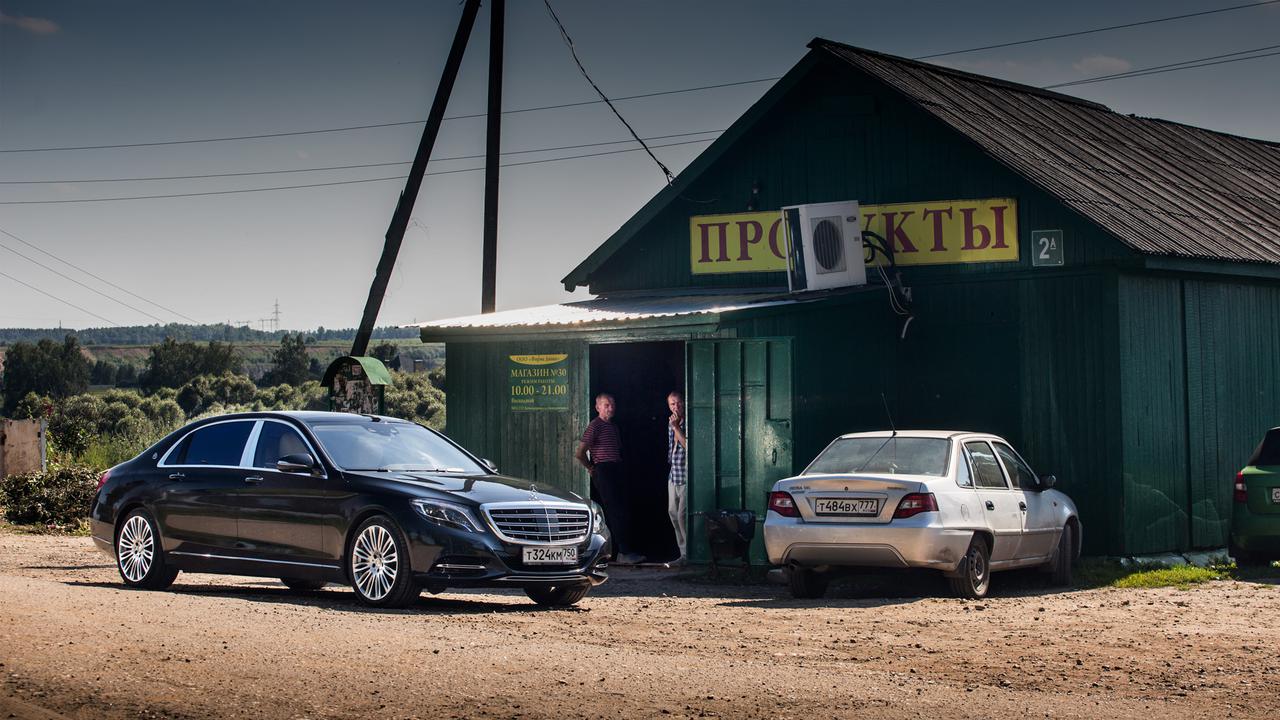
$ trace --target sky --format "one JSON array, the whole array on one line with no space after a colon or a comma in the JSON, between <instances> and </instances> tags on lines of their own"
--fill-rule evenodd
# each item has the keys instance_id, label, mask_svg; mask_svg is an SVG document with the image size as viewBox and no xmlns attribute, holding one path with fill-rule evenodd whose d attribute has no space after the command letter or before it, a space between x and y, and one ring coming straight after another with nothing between
<instances>
[{"instance_id":1,"label":"sky","mask_svg":"<svg viewBox=\"0 0 1280 720\"><path fill-rule=\"evenodd\" d=\"M367 2L294 1L144 2L0 0L0 327L96 327L176 322L243 323L262 328L278 303L281 329L358 326L390 219L419 139L462 9L457 0ZM550 0L593 81L611 98L778 77L801 59L815 36L908 58L1248 4L1250 0L1040 3L897 0L891 2ZM507 167L501 171L497 308L503 310L588 298L585 289L566 294L559 281L662 188L666 179L604 104L506 114L501 131L505 164L627 149L607 155ZM480 312L484 118L449 118L442 127L377 324L401 325ZM1262 48L1274 53L1280 40L1280 2L1226 12L938 58L939 64L1038 86ZM1279 56L1061 89L1116 110L1280 142ZM507 1L503 105L508 111L599 99L577 68L542 0ZM676 174L771 86L760 82L616 102L620 112ZM484 3L445 117L484 114L486 97L489 7ZM160 143L391 124L387 127L224 141L73 150L53 148ZM192 175L274 172L198 179Z\"/></svg>"}]
</instances>

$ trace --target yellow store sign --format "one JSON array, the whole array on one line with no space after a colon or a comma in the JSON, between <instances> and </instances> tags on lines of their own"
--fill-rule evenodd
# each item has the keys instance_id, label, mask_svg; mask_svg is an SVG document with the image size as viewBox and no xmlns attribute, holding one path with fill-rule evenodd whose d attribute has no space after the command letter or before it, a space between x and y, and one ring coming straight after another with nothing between
<instances>
[{"instance_id":1,"label":"yellow store sign","mask_svg":"<svg viewBox=\"0 0 1280 720\"><path fill-rule=\"evenodd\" d=\"M1019 260L1016 199L1008 198L940 201L878 205L860 205L863 227L890 241L898 266L988 262L1010 262ZM780 211L690 217L691 268L694 274L786 271L786 239ZM872 264L882 264L882 257L877 254Z\"/></svg>"}]
</instances>

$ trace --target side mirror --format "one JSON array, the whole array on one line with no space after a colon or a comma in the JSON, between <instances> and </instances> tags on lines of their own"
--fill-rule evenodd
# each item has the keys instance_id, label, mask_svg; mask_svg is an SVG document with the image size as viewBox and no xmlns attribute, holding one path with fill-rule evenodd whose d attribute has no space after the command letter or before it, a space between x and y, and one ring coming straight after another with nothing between
<instances>
[{"instance_id":1,"label":"side mirror","mask_svg":"<svg viewBox=\"0 0 1280 720\"><path fill-rule=\"evenodd\" d=\"M486 458L481 458L481 461L486 468L493 474L499 474L498 468L494 462Z\"/></svg>"},{"instance_id":2,"label":"side mirror","mask_svg":"<svg viewBox=\"0 0 1280 720\"><path fill-rule=\"evenodd\" d=\"M1043 490L1051 489L1056 483L1056 477L1053 475L1045 475L1039 477L1039 487Z\"/></svg>"},{"instance_id":3,"label":"side mirror","mask_svg":"<svg viewBox=\"0 0 1280 720\"><path fill-rule=\"evenodd\" d=\"M317 466L316 460L308 453L297 453L282 457L276 462L276 467L280 472L295 473L308 473L313 471Z\"/></svg>"}]
</instances>

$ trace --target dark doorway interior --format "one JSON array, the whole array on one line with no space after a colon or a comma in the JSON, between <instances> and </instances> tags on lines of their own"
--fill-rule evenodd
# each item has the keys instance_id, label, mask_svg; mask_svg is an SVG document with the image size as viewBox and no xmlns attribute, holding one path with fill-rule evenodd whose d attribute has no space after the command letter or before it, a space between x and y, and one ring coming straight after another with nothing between
<instances>
[{"instance_id":1,"label":"dark doorway interior","mask_svg":"<svg viewBox=\"0 0 1280 720\"><path fill-rule=\"evenodd\" d=\"M614 396L616 405L615 418L622 440L627 485L624 496L630 546L653 561L672 560L679 555L667 511L667 430L669 413L666 397L671 390L684 391L684 342L607 343L591 346L589 360L591 397L605 391ZM593 488L593 499L600 501Z\"/></svg>"}]
</instances>

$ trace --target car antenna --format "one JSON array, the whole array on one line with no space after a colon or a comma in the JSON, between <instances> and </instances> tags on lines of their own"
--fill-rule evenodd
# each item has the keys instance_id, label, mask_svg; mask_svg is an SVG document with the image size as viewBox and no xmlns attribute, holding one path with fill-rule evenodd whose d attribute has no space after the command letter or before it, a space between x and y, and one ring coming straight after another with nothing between
<instances>
[{"instance_id":1,"label":"car antenna","mask_svg":"<svg viewBox=\"0 0 1280 720\"><path fill-rule=\"evenodd\" d=\"M892 431L891 437L896 437L897 431L887 401L883 392L882 391L881 396L889 423L891 427Z\"/></svg>"}]
</instances>

